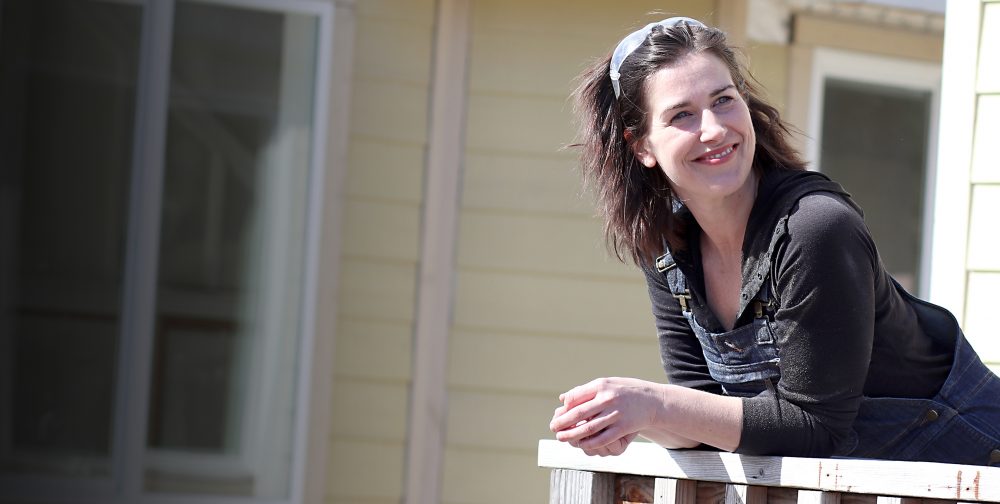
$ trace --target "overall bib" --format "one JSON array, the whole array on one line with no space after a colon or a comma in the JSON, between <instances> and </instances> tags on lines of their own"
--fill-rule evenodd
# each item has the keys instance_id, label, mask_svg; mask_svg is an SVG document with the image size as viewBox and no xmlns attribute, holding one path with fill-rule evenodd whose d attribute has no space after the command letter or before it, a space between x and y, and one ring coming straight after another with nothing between
<instances>
[{"instance_id":1,"label":"overall bib","mask_svg":"<svg viewBox=\"0 0 1000 504\"><path fill-rule=\"evenodd\" d=\"M916 298L896 284L896 289L913 307L923 328L934 337L955 348L952 367L942 387L932 399L882 397L864 397L848 438L834 455L840 456L1000 466L1000 379L985 366L966 340L953 316L947 310ZM678 299L683 313L699 342L711 377L719 383L727 396L751 397L767 391L773 394L781 376L780 353L772 328L775 305L769 281L765 281L752 304L755 317L752 322L722 333L711 332L698 323L687 302L691 300L686 278L668 253L656 259L656 267L665 277L673 296Z\"/></svg>"}]
</instances>

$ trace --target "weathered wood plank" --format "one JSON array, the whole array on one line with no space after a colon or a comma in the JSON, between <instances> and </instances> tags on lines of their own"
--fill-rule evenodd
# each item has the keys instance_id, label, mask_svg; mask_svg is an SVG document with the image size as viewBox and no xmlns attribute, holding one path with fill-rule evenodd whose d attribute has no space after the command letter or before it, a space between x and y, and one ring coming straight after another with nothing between
<instances>
[{"instance_id":1,"label":"weathered wood plank","mask_svg":"<svg viewBox=\"0 0 1000 504\"><path fill-rule=\"evenodd\" d=\"M655 501L653 499L654 487L654 478L641 476L625 475L618 475L615 479L615 503L630 504L651 504Z\"/></svg>"},{"instance_id":2,"label":"weathered wood plank","mask_svg":"<svg viewBox=\"0 0 1000 504\"><path fill-rule=\"evenodd\" d=\"M923 462L907 462L861 459L824 459L781 457L743 456L731 453L694 450L668 450L651 443L632 443L623 455L616 457L588 457L581 451L558 441L542 440L539 445L538 462L541 467L563 468L648 476L776 487L789 487L832 492L955 500L974 502L1000 502L1000 468Z\"/></svg>"},{"instance_id":3,"label":"weathered wood plank","mask_svg":"<svg viewBox=\"0 0 1000 504\"><path fill-rule=\"evenodd\" d=\"M905 497L883 496L878 496L876 500L876 504L921 504L922 499Z\"/></svg>"},{"instance_id":4,"label":"weathered wood plank","mask_svg":"<svg viewBox=\"0 0 1000 504\"><path fill-rule=\"evenodd\" d=\"M725 500L726 489L726 485L722 483L706 481L697 481L696 490L696 504L723 504Z\"/></svg>"},{"instance_id":5,"label":"weathered wood plank","mask_svg":"<svg viewBox=\"0 0 1000 504\"><path fill-rule=\"evenodd\" d=\"M798 497L798 489L785 487L768 487L768 494L767 496L769 504L796 504ZM872 499L872 504L874 504L874 499Z\"/></svg>"},{"instance_id":6,"label":"weathered wood plank","mask_svg":"<svg viewBox=\"0 0 1000 504\"><path fill-rule=\"evenodd\" d=\"M848 492L842 492L840 504L877 504L875 495L850 493Z\"/></svg>"},{"instance_id":7,"label":"weathered wood plank","mask_svg":"<svg viewBox=\"0 0 1000 504\"><path fill-rule=\"evenodd\" d=\"M692 480L682 480L670 478L655 478L653 504L695 504L697 493L697 482Z\"/></svg>"},{"instance_id":8,"label":"weathered wood plank","mask_svg":"<svg viewBox=\"0 0 1000 504\"><path fill-rule=\"evenodd\" d=\"M768 496L767 487L732 484L727 484L726 489L724 504L767 504L767 498Z\"/></svg>"},{"instance_id":9,"label":"weathered wood plank","mask_svg":"<svg viewBox=\"0 0 1000 504\"><path fill-rule=\"evenodd\" d=\"M810 490L799 490L797 500L798 504L841 504L841 494L837 492L814 491Z\"/></svg>"},{"instance_id":10,"label":"weathered wood plank","mask_svg":"<svg viewBox=\"0 0 1000 504\"><path fill-rule=\"evenodd\" d=\"M550 504L614 504L614 474L561 469L555 469L551 472L550 481Z\"/></svg>"}]
</instances>

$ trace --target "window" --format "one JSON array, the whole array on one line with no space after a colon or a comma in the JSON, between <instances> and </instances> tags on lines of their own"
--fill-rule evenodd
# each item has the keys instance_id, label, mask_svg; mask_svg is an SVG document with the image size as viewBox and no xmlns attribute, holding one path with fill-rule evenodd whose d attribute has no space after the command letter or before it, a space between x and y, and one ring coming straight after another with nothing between
<instances>
[{"instance_id":1,"label":"window","mask_svg":"<svg viewBox=\"0 0 1000 504\"><path fill-rule=\"evenodd\" d=\"M304 452L308 350L311 344L324 124L325 62L329 53L333 11L329 3L304 0L7 0L0 4L0 52L3 148L0 152L0 498L80 501L82 496L124 502L212 495L282 503L298 499Z\"/></svg>"},{"instance_id":2,"label":"window","mask_svg":"<svg viewBox=\"0 0 1000 504\"><path fill-rule=\"evenodd\" d=\"M938 65L821 49L814 56L809 135L812 139L807 152L812 166L841 183L865 211L865 218L887 270L908 290L926 297L928 282L933 186L940 70Z\"/></svg>"}]
</instances>

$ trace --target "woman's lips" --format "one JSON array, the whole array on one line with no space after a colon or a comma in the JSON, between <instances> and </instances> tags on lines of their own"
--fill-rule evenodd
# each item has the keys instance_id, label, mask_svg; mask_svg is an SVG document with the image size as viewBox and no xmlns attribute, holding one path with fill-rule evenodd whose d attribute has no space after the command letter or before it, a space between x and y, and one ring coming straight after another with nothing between
<instances>
[{"instance_id":1,"label":"woman's lips","mask_svg":"<svg viewBox=\"0 0 1000 504\"><path fill-rule=\"evenodd\" d=\"M739 144L733 144L723 148L711 151L695 159L696 162L719 163L725 160L735 151Z\"/></svg>"}]
</instances>

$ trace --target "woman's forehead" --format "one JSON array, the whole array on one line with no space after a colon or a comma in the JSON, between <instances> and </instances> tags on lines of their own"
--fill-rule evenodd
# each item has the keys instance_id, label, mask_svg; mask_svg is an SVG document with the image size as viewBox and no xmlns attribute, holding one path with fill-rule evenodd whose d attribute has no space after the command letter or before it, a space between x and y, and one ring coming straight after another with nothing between
<instances>
[{"instance_id":1,"label":"woman's forehead","mask_svg":"<svg viewBox=\"0 0 1000 504\"><path fill-rule=\"evenodd\" d=\"M675 99L691 99L701 96L708 96L723 88L734 84L729 69L723 61L714 55L702 52L685 55L672 64L661 68L652 74L647 83L646 88L650 102L655 101Z\"/></svg>"}]
</instances>

